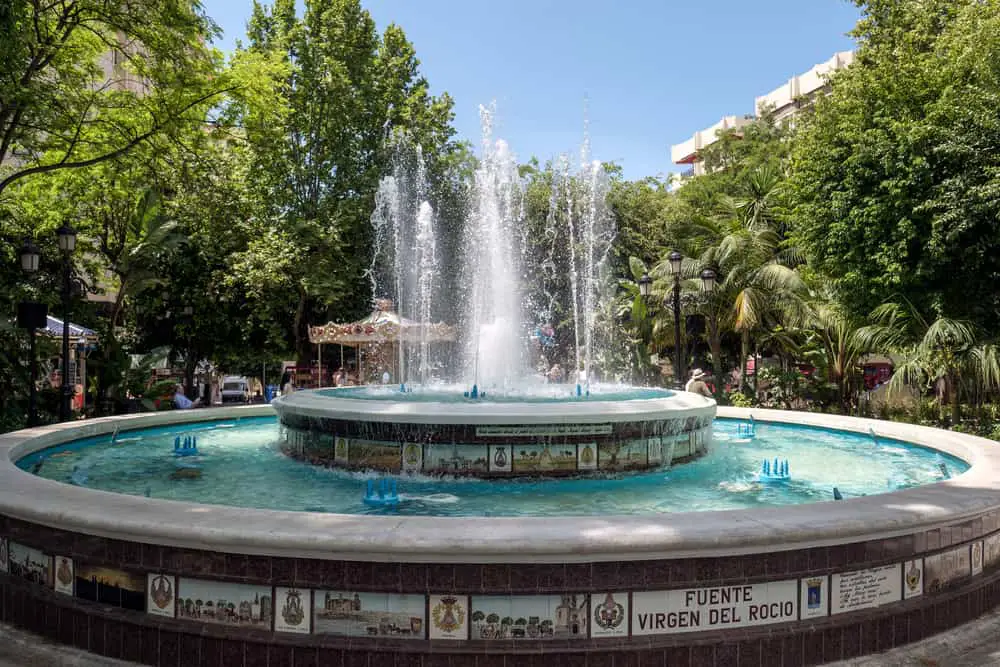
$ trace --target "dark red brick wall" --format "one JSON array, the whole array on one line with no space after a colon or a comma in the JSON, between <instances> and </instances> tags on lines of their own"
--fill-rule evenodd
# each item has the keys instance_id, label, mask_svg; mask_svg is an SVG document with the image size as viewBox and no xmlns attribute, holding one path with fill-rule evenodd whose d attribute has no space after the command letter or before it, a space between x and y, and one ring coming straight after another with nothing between
<instances>
[{"instance_id":1,"label":"dark red brick wall","mask_svg":"<svg viewBox=\"0 0 1000 667\"><path fill-rule=\"evenodd\" d=\"M335 665L441 667L605 666L614 667L713 665L761 666L808 665L886 650L967 622L1000 604L1000 568L994 568L939 592L873 609L788 624L684 634L614 639L524 641L426 641L321 635L294 635L165 618L110 607L70 597L8 575L0 574L0 620L102 655L155 665L231 667ZM963 544L1000 530L996 512L957 524L911 535L859 543L730 557L572 564L457 564L376 563L251 556L141 544L65 532L0 516L0 535L48 553L69 556L80 564L108 566L139 573L156 572L224 581L385 592L499 594L648 590L761 582L863 569L893 563Z\"/></svg>"}]
</instances>

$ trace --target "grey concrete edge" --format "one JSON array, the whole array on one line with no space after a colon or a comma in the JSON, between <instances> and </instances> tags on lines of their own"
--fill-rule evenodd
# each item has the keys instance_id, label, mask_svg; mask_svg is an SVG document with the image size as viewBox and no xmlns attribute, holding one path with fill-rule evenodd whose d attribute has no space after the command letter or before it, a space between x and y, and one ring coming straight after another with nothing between
<instances>
[{"instance_id":1,"label":"grey concrete edge","mask_svg":"<svg viewBox=\"0 0 1000 667\"><path fill-rule=\"evenodd\" d=\"M968 461L972 467L965 473L948 481L903 491L842 501L747 510L632 516L458 518L367 516L260 510L151 499L86 489L39 478L17 468L13 461L32 452L71 440L137 428L275 414L269 405L180 411L81 421L0 435L0 514L68 531L177 547L259 555L389 562L576 562L722 556L773 551L887 538L955 523L1000 507L1000 448L991 440L913 425L811 413L719 408L718 416L848 430L925 445Z\"/></svg>"},{"instance_id":2,"label":"grey concrete edge","mask_svg":"<svg viewBox=\"0 0 1000 667\"><path fill-rule=\"evenodd\" d=\"M668 397L618 401L603 401L591 399L561 403L495 403L469 402L455 403L394 401L390 400L360 400L321 394L306 389L276 399L271 403L279 415L290 414L351 420L416 424L471 424L510 425L563 423L569 421L588 424L667 419L681 419L715 413L715 401L689 392L677 392Z\"/></svg>"}]
</instances>

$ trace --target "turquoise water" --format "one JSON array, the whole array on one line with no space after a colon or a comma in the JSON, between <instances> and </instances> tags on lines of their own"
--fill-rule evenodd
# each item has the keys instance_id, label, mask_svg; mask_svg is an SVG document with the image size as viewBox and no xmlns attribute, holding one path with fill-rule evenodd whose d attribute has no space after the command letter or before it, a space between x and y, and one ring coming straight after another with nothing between
<instances>
[{"instance_id":1,"label":"turquoise water","mask_svg":"<svg viewBox=\"0 0 1000 667\"><path fill-rule=\"evenodd\" d=\"M285 457L278 449L279 425L273 416L121 432L113 445L108 434L36 453L17 462L24 470L36 469L41 477L91 488L150 497L256 508L340 513L454 516L524 516L646 514L750 508L831 500L834 485L847 497L887 492L942 480L941 464L954 476L969 467L958 459L904 443L831 430L758 423L753 440L739 437L736 421L718 419L713 426L714 441L708 455L692 463L654 471L574 479L483 480L399 477L398 488L403 501L397 509L371 509L361 502L368 475L314 467ZM174 437L196 436L202 475L197 479L172 479L180 462L193 463L193 459L172 456ZM788 458L791 481L779 484L763 484L756 481L762 459Z\"/></svg>"},{"instance_id":2,"label":"turquoise water","mask_svg":"<svg viewBox=\"0 0 1000 667\"><path fill-rule=\"evenodd\" d=\"M476 403L564 403L584 401L618 401L667 398L675 394L671 390L657 388L646 388L615 385L592 385L589 396L575 396L576 386L569 384L539 384L519 389L504 388L501 393L485 387L481 388L482 393ZM378 401L388 400L421 403L434 402L453 403L472 402L462 394L471 388L454 385L434 385L415 388L412 392L400 392L399 384L381 386L366 386L323 389L312 392L323 396Z\"/></svg>"}]
</instances>

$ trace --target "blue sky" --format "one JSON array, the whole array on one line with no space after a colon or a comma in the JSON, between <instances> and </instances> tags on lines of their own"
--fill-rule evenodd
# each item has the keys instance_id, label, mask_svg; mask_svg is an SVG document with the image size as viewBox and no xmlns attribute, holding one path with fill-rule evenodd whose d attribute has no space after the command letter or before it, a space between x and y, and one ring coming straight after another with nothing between
<instances>
[{"instance_id":1,"label":"blue sky","mask_svg":"<svg viewBox=\"0 0 1000 667\"><path fill-rule=\"evenodd\" d=\"M498 136L506 139L522 161L534 155L543 160L567 152L577 155L582 138L586 98L594 157L622 164L629 179L681 170L669 161L670 144L680 143L725 115L753 113L753 100L840 51L853 47L847 34L858 18L857 9L848 0L767 0L752 3L745 0L624 0L614 3L603 0L362 0L381 29L390 23L401 25L414 45L434 93L448 91L454 98L458 134L479 146L479 105L498 101ZM244 35L250 0L203 0L206 10L226 33L217 46L227 51Z\"/></svg>"}]
</instances>

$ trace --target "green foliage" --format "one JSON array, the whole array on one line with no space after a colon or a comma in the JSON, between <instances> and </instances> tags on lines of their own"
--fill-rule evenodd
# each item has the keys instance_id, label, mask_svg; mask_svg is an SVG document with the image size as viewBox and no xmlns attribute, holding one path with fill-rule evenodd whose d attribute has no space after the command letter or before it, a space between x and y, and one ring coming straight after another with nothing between
<instances>
[{"instance_id":1,"label":"green foliage","mask_svg":"<svg viewBox=\"0 0 1000 667\"><path fill-rule=\"evenodd\" d=\"M447 157L461 147L451 143L451 98L430 96L412 47L399 27L390 25L380 36L369 13L355 0L309 0L299 18L292 0L277 0L271 8L255 2L248 30L249 43L234 59L235 78L243 81L265 77L266 83L256 83L251 95L239 98L230 111L243 128L251 156L257 200L266 210L246 223L248 244L234 263L248 293L266 290L270 304L289 304L294 346L300 360L311 356L306 331L307 323L335 313L342 319L358 315L369 306L371 295L361 287L370 261L371 243L369 223L378 182L389 163L391 133L402 133L423 146L426 155Z\"/></svg>"},{"instance_id":2,"label":"green foliage","mask_svg":"<svg viewBox=\"0 0 1000 667\"><path fill-rule=\"evenodd\" d=\"M204 46L204 39L214 33L216 27L201 13L198 5L184 0L145 0L141 2L107 2L103 0L71 0L63 2L16 2L4 4L0 19L0 165L0 198L13 183L29 176L85 167L122 156L144 144L168 138L176 131L200 120L228 84L213 78L217 57Z\"/></svg>"},{"instance_id":3,"label":"green foliage","mask_svg":"<svg viewBox=\"0 0 1000 667\"><path fill-rule=\"evenodd\" d=\"M753 398L739 391L735 391L728 395L728 401L733 407L746 408L756 407Z\"/></svg>"},{"instance_id":4,"label":"green foliage","mask_svg":"<svg viewBox=\"0 0 1000 667\"><path fill-rule=\"evenodd\" d=\"M856 64L832 78L832 94L816 103L814 117L806 120L794 146L792 187L795 204L795 236L816 270L832 279L837 296L854 316L864 316L891 294L898 294L929 315L970 321L986 329L996 329L1000 302L993 279L1000 267L996 253L983 251L1000 243L1000 227L995 223L1000 209L1000 125L995 112L1000 100L1000 38L1000 5L970 0L860 1L864 13L856 31L860 44Z\"/></svg>"}]
</instances>

